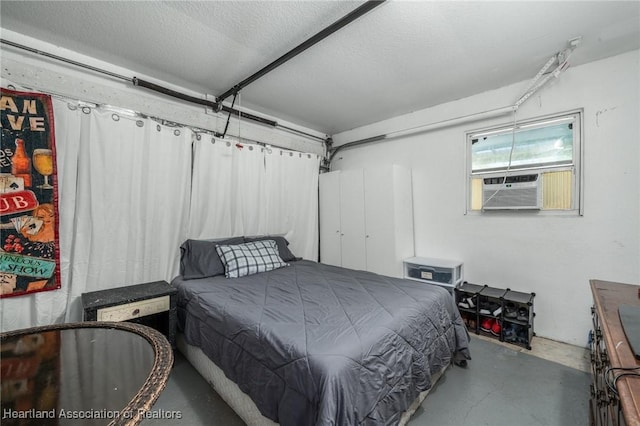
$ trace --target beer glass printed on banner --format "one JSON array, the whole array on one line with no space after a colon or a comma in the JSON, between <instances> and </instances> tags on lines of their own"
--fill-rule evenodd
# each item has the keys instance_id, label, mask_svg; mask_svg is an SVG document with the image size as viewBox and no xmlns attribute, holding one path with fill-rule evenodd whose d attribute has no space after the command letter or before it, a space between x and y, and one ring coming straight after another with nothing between
<instances>
[{"instance_id":1,"label":"beer glass printed on banner","mask_svg":"<svg viewBox=\"0 0 640 426\"><path fill-rule=\"evenodd\" d=\"M38 172L44 176L44 182L42 185L38 185L38 188L45 189L53 189L53 186L49 184L48 178L53 172L53 165L52 150L48 149L34 149L33 152L33 166Z\"/></svg>"}]
</instances>

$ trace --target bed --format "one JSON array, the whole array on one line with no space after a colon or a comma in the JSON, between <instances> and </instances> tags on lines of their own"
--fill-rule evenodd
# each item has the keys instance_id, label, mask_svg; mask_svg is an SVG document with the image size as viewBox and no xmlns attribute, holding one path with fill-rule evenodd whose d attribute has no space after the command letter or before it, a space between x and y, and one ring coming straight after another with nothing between
<instances>
[{"instance_id":1,"label":"bed","mask_svg":"<svg viewBox=\"0 0 640 426\"><path fill-rule=\"evenodd\" d=\"M467 331L449 293L440 287L297 259L287 250L285 239L276 246L285 266L234 278L210 272L190 274L182 263L190 261L196 250L182 249L181 275L171 282L178 290L179 348L199 371L222 379L216 390L231 383L246 395L239 397L259 411L260 421L244 420L249 423L292 425L395 425L400 423L432 386L436 377L454 361L470 359ZM219 247L232 243L225 242L206 242L217 248L218 261L227 267ZM203 269L216 260L212 253ZM204 255L197 259L202 264Z\"/></svg>"}]
</instances>

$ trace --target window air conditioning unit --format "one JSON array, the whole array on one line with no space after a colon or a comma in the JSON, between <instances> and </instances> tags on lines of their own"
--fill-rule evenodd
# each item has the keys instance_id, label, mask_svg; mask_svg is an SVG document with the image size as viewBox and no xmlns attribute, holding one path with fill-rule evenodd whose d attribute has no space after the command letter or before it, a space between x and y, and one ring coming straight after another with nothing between
<instances>
[{"instance_id":1,"label":"window air conditioning unit","mask_svg":"<svg viewBox=\"0 0 640 426\"><path fill-rule=\"evenodd\" d=\"M482 194L483 196L483 210L541 209L542 205L542 177L540 173L530 173L526 174L518 174L505 176L504 174L483 178Z\"/></svg>"}]
</instances>

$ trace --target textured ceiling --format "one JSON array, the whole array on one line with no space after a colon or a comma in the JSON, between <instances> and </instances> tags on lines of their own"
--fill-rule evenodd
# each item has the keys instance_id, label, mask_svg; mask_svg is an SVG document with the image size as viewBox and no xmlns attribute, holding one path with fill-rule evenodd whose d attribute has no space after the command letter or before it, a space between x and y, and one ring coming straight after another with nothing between
<instances>
[{"instance_id":1,"label":"textured ceiling","mask_svg":"<svg viewBox=\"0 0 640 426\"><path fill-rule=\"evenodd\" d=\"M248 86L241 93L241 106L326 133L332 134L532 78L552 55L566 48L569 39L582 35L582 42L569 61L574 66L640 48L640 1L497 1L388 1ZM362 2L332 1L190 1L151 2L147 1L3 1L0 5L0 27L67 48L203 94L220 94L359 6Z\"/></svg>"}]
</instances>

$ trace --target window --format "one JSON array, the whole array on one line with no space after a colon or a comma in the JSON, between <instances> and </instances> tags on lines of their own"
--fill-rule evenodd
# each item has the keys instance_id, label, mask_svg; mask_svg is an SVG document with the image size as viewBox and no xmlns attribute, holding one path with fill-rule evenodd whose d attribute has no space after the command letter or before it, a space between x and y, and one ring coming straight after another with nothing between
<instances>
[{"instance_id":1,"label":"window","mask_svg":"<svg viewBox=\"0 0 640 426\"><path fill-rule=\"evenodd\" d=\"M508 210L540 210L581 211L580 183L581 135L581 111L507 125L467 133L468 177L468 190L467 211Z\"/></svg>"}]
</instances>

